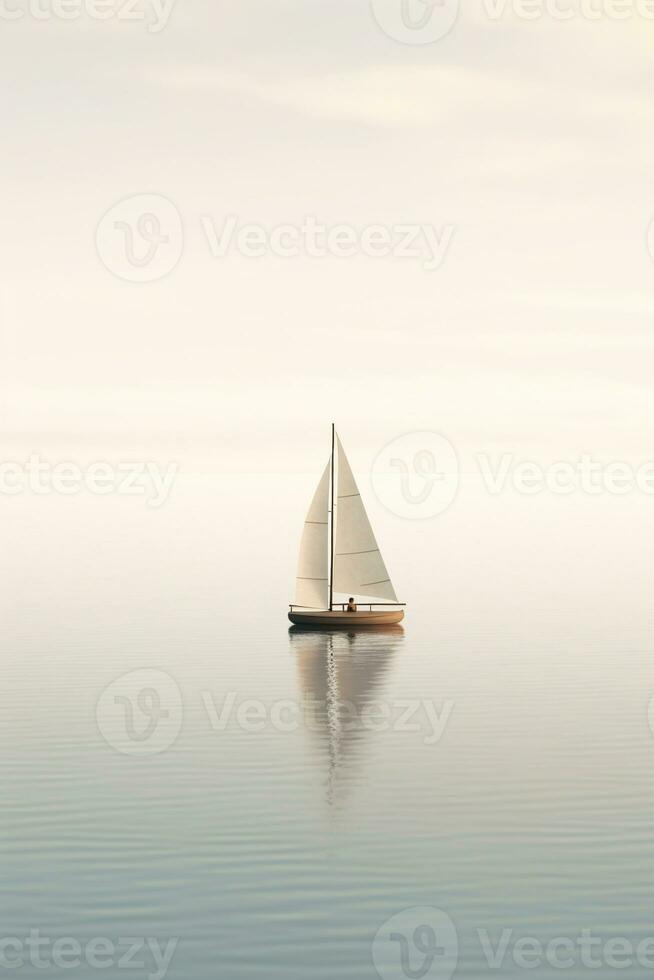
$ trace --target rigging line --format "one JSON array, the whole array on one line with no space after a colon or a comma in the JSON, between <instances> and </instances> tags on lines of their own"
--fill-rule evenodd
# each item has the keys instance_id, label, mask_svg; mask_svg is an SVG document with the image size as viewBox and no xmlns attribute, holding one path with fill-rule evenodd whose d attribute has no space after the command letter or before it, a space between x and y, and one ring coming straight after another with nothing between
<instances>
[{"instance_id":1,"label":"rigging line","mask_svg":"<svg viewBox=\"0 0 654 980\"><path fill-rule=\"evenodd\" d=\"M348 556L352 556L370 554L376 553L380 552L378 548L373 549L366 551L355 552L343 553L337 553L337 557Z\"/></svg>"}]
</instances>

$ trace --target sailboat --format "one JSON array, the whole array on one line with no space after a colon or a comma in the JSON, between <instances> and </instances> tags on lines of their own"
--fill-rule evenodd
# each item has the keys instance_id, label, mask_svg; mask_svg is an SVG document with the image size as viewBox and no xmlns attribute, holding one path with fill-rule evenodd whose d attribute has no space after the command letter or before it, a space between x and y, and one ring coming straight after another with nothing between
<instances>
[{"instance_id":1,"label":"sailboat","mask_svg":"<svg viewBox=\"0 0 654 980\"><path fill-rule=\"evenodd\" d=\"M331 456L323 473L305 521L300 550L296 586L296 602L290 606L289 618L294 625L313 627L345 628L399 624L404 618L403 603L399 603L363 504L353 473L335 429L332 424ZM334 602L335 592L358 599L365 596L366 602L357 605L356 611L348 611L348 602Z\"/></svg>"}]
</instances>

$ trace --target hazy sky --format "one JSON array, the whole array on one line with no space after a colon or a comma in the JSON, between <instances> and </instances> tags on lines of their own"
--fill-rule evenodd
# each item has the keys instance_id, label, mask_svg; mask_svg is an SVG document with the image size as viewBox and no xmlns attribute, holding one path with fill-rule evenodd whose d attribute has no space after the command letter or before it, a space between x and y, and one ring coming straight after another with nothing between
<instances>
[{"instance_id":1,"label":"hazy sky","mask_svg":"<svg viewBox=\"0 0 654 980\"><path fill-rule=\"evenodd\" d=\"M647 249L647 228L654 214L654 104L651 94L654 22L636 13L626 21L585 18L577 5L571 20L523 20L509 9L494 19L483 2L466 3L450 33L431 44L402 44L382 31L367 1L277 0L267 3L178 0L164 29L153 33L154 9L141 0L145 21L36 19L25 0L3 0L2 10L23 9L22 18L0 21L3 126L0 326L5 437L36 450L56 442L198 448L240 466L254 465L282 444L282 468L335 417L350 441L376 444L412 428L437 429L465 448L495 444L629 454L649 449L653 426L651 377L654 262ZM230 214L242 225L302 227L306 219L355 229L417 225L449 236L440 267L426 270L424 258L357 254L347 257L212 255L206 231L210 222L218 235ZM162 195L182 217L184 249L169 275L148 283L128 282L109 271L97 251L96 233L103 216L121 200L144 194ZM111 215L108 230L126 242Z\"/></svg>"}]
</instances>

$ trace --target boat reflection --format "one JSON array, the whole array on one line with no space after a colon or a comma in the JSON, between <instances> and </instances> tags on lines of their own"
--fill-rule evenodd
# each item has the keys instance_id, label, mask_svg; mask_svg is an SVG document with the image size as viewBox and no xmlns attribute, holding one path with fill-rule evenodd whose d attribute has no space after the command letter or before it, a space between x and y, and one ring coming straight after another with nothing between
<instances>
[{"instance_id":1,"label":"boat reflection","mask_svg":"<svg viewBox=\"0 0 654 980\"><path fill-rule=\"evenodd\" d=\"M402 626L370 627L364 631L318 630L294 626L289 631L292 652L296 660L306 728L325 747L327 758L327 800L330 805L343 795L351 781L352 771L359 759L366 738L374 734L365 723L365 708L370 702L381 699L384 683L395 656L403 644L404 632Z\"/></svg>"}]
</instances>

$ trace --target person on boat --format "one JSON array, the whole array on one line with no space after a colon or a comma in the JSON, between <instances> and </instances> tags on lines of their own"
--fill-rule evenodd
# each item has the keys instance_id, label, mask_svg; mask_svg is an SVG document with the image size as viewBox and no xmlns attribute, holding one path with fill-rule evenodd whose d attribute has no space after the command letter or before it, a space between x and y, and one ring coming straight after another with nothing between
<instances>
[{"instance_id":1,"label":"person on boat","mask_svg":"<svg viewBox=\"0 0 654 980\"><path fill-rule=\"evenodd\" d=\"M350 596L347 606L347 613L357 613L357 605L354 598Z\"/></svg>"}]
</instances>

